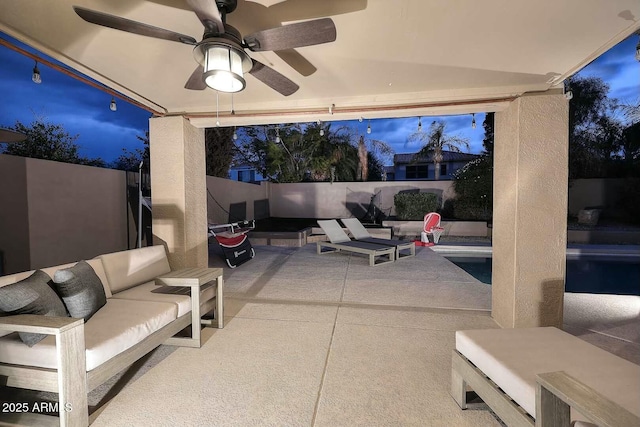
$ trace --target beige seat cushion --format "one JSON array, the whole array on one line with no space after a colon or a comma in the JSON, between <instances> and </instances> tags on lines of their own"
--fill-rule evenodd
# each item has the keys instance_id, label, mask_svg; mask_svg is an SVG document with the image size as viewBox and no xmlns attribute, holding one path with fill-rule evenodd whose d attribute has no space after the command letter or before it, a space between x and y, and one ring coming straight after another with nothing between
<instances>
[{"instance_id":1,"label":"beige seat cushion","mask_svg":"<svg viewBox=\"0 0 640 427\"><path fill-rule=\"evenodd\" d=\"M135 300L175 303L178 308L178 318L191 311L190 287L178 287L156 286L154 281L146 283L124 291L116 293L112 298ZM217 285L211 284L202 287L200 298L201 303L214 298Z\"/></svg>"},{"instance_id":2,"label":"beige seat cushion","mask_svg":"<svg viewBox=\"0 0 640 427\"><path fill-rule=\"evenodd\" d=\"M530 328L456 331L456 349L474 364L491 379L508 395L531 415L535 418L535 374L563 370L631 412L640 417L640 366L634 364L588 343L574 336L555 328ZM572 413L572 419L581 418Z\"/></svg>"},{"instance_id":3,"label":"beige seat cushion","mask_svg":"<svg viewBox=\"0 0 640 427\"><path fill-rule=\"evenodd\" d=\"M86 367L87 371L91 371L116 355L126 350L177 318L177 305L173 303L149 302L110 298L107 302L85 325ZM56 357L55 336L49 336L31 348L21 342L16 333L0 338L0 362L19 365L34 366L45 368L56 368Z\"/></svg>"}]
</instances>

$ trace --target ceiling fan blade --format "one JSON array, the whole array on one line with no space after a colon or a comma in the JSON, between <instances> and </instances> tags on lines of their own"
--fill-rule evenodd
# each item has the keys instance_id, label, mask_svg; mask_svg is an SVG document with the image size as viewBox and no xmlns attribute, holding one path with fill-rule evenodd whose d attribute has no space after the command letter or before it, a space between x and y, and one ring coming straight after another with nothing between
<instances>
[{"instance_id":1,"label":"ceiling fan blade","mask_svg":"<svg viewBox=\"0 0 640 427\"><path fill-rule=\"evenodd\" d=\"M196 68L187 81L184 87L190 90L203 90L207 88L207 86L204 81L203 74L204 70L201 65Z\"/></svg>"},{"instance_id":2,"label":"ceiling fan blade","mask_svg":"<svg viewBox=\"0 0 640 427\"><path fill-rule=\"evenodd\" d=\"M299 88L299 86L285 76L271 68L253 59L253 66L249 73L253 76L284 96L288 96L296 92Z\"/></svg>"},{"instance_id":3,"label":"ceiling fan blade","mask_svg":"<svg viewBox=\"0 0 640 427\"><path fill-rule=\"evenodd\" d=\"M317 71L317 68L299 53L294 49L289 49L287 50L275 51L274 53L279 57L300 74L305 77L309 76Z\"/></svg>"},{"instance_id":4,"label":"ceiling fan blade","mask_svg":"<svg viewBox=\"0 0 640 427\"><path fill-rule=\"evenodd\" d=\"M195 45L197 42L193 37L139 22L116 16L84 8L77 6L73 6L74 11L84 20L91 23L127 32L150 37L188 44Z\"/></svg>"},{"instance_id":5,"label":"ceiling fan blade","mask_svg":"<svg viewBox=\"0 0 640 427\"><path fill-rule=\"evenodd\" d=\"M253 51L276 51L331 42L336 40L336 30L334 22L329 18L323 18L317 20L302 22L256 32L248 36L244 39L248 48Z\"/></svg>"},{"instance_id":6,"label":"ceiling fan blade","mask_svg":"<svg viewBox=\"0 0 640 427\"><path fill-rule=\"evenodd\" d=\"M214 0L187 0L188 4L195 13L206 29L220 34L224 33L224 27L221 15Z\"/></svg>"}]
</instances>

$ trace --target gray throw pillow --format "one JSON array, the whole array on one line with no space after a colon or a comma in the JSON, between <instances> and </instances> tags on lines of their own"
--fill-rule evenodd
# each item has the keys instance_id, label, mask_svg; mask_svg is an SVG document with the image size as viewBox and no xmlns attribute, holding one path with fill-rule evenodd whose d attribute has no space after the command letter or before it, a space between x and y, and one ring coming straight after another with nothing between
<instances>
[{"instance_id":1,"label":"gray throw pillow","mask_svg":"<svg viewBox=\"0 0 640 427\"><path fill-rule=\"evenodd\" d=\"M56 293L49 284L51 280L47 274L40 270L36 270L31 276L20 281L6 286L0 287L0 315L36 314L48 316L67 317L69 316L62 302ZM46 337L46 334L41 334L20 332L19 335L23 342L31 347Z\"/></svg>"},{"instance_id":2,"label":"gray throw pillow","mask_svg":"<svg viewBox=\"0 0 640 427\"><path fill-rule=\"evenodd\" d=\"M106 304L106 295L101 281L91 266L86 261L81 261L72 267L56 271L53 278L54 288L64 303L71 317L78 318L83 318L86 323L100 308Z\"/></svg>"}]
</instances>

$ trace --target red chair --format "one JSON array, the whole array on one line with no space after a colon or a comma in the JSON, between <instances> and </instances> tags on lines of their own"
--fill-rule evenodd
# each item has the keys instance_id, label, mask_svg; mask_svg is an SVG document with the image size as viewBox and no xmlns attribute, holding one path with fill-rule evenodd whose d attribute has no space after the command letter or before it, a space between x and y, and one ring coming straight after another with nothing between
<instances>
[{"instance_id":1,"label":"red chair","mask_svg":"<svg viewBox=\"0 0 640 427\"><path fill-rule=\"evenodd\" d=\"M440 236L445 232L444 228L440 227L441 215L435 212L432 212L425 215L423 224L423 228L421 234L421 242L426 246L432 246L438 243ZM429 235L432 235L433 243L429 239Z\"/></svg>"}]
</instances>

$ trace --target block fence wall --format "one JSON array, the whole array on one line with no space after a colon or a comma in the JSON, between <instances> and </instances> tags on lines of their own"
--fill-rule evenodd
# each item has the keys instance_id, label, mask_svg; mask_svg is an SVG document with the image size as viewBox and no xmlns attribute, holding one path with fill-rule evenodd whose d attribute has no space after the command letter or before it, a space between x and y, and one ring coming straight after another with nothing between
<instances>
[{"instance_id":1,"label":"block fence wall","mask_svg":"<svg viewBox=\"0 0 640 427\"><path fill-rule=\"evenodd\" d=\"M126 173L122 171L5 155L0 155L0 249L3 274L57 265L135 246L136 236L135 223L127 203L126 184ZM393 195L401 191L436 192L445 200L454 196L451 181L300 183L283 184L265 183L258 185L207 176L208 195L206 201L209 221L215 223L227 223L233 207L245 203L246 218L251 219L268 214L275 217L306 218L335 218L364 215L372 196L376 195L375 204L387 214L395 214L393 207ZM574 214L583 207L614 204L618 199L617 192L622 180L576 180L569 189L569 213Z\"/></svg>"}]
</instances>

